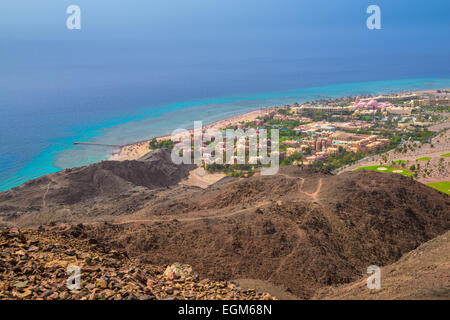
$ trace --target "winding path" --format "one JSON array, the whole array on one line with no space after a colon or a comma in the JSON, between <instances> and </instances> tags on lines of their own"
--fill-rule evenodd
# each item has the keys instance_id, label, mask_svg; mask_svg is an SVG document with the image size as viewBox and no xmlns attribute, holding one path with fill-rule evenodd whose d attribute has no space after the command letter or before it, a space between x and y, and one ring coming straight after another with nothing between
<instances>
[{"instance_id":1,"label":"winding path","mask_svg":"<svg viewBox=\"0 0 450 320\"><path fill-rule=\"evenodd\" d=\"M247 211L252 211L256 208L253 207L221 214L209 216L191 217L177 217L166 219L146 219L126 220L109 223L115 225L120 225L134 223L158 222L170 222L174 220L181 221L197 221L206 219L210 219L223 218L234 216ZM267 201L260 203L258 207L262 207L271 204L271 201Z\"/></svg>"},{"instance_id":2,"label":"winding path","mask_svg":"<svg viewBox=\"0 0 450 320\"><path fill-rule=\"evenodd\" d=\"M174 216L169 218L161 219L157 218L145 219L132 219L113 221L99 221L95 222L85 223L87 225L94 225L107 222L108 224L115 225L120 225L136 223L145 223L166 222L170 222L175 220L187 222L192 221L198 221L206 219L217 219L230 217L235 216L242 213L254 211L255 209L267 206L273 203L273 201L265 201L260 203L259 203L257 207L252 207L220 214L207 216L185 217ZM303 187L305 179L301 177L295 177L284 174L278 174L286 178L296 180L301 180L301 184L299 188L299 192L308 196L312 198L317 199L320 192L322 188L323 182L323 178L320 178L315 192L311 193L306 192L301 190ZM43 198L44 206L45 204L45 197L49 189L50 185L49 184Z\"/></svg>"},{"instance_id":3,"label":"winding path","mask_svg":"<svg viewBox=\"0 0 450 320\"><path fill-rule=\"evenodd\" d=\"M47 187L45 193L43 194L42 203L42 207L45 208L46 208L46 197L49 191L50 187L51 181L47 184Z\"/></svg>"},{"instance_id":4,"label":"winding path","mask_svg":"<svg viewBox=\"0 0 450 320\"><path fill-rule=\"evenodd\" d=\"M318 199L318 196L322 188L323 182L323 178L319 178L319 180L317 188L315 192L311 193L306 192L302 190L300 189L302 189L304 185L305 179L301 177L293 177L285 174L279 173L279 175L289 179L293 179L297 180L299 179L301 180L301 184L299 188L299 192L304 194L315 199Z\"/></svg>"}]
</instances>

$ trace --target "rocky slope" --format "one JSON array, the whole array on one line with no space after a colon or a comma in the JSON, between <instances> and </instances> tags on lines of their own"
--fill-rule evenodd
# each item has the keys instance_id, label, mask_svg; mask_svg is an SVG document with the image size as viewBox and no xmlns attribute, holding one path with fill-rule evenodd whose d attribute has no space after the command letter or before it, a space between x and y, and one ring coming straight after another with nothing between
<instances>
[{"instance_id":1,"label":"rocky slope","mask_svg":"<svg viewBox=\"0 0 450 320\"><path fill-rule=\"evenodd\" d=\"M257 176L247 179L227 179L205 189L183 186L175 183L187 176L190 167L175 168L168 157L169 153L162 151L149 166L152 174L135 173L135 166L146 166L148 161L99 164L40 178L57 184L47 184L38 180L0 195L0 211L5 225L38 226L42 224L56 224L61 236L74 239L93 239L102 245L124 252L141 263L153 265L166 265L179 262L191 265L201 277L221 281L237 279L256 280L285 289L299 298L312 298L320 288L345 284L360 279L370 264L385 266L393 263L410 251L450 229L450 197L402 175L366 171L350 172L335 176L311 168L285 167L275 176ZM63 192L68 185L75 194L84 193L79 202L72 203Z\"/></svg>"},{"instance_id":2,"label":"rocky slope","mask_svg":"<svg viewBox=\"0 0 450 320\"><path fill-rule=\"evenodd\" d=\"M0 193L0 224L9 225L8 221L20 226L67 221L85 221L91 218L97 220L102 215L107 219L112 216L126 214L139 208L158 191L174 186L187 177L193 166L173 164L170 157L170 150L162 149L150 153L139 160L125 161L105 161L79 168L69 169L32 180L12 190Z\"/></svg>"},{"instance_id":3,"label":"rocky slope","mask_svg":"<svg viewBox=\"0 0 450 320\"><path fill-rule=\"evenodd\" d=\"M129 259L126 254L93 244L94 240L78 240L58 235L50 231L38 230L13 230L0 230L0 299L73 299L80 300L103 299L109 300L136 299L142 300L165 299L273 299L269 294L251 290L243 290L229 282L211 281L207 279L199 280L197 275L187 266L177 264L171 267L156 266L140 264ZM69 290L67 286L67 280L72 273L66 273L70 266L77 266L81 268L81 285L79 290L75 289Z\"/></svg>"},{"instance_id":4,"label":"rocky slope","mask_svg":"<svg viewBox=\"0 0 450 320\"><path fill-rule=\"evenodd\" d=\"M329 287L322 289L315 295L314 299L446 299L450 299L450 230L444 234L423 244L416 249L406 254L398 261L381 269L381 288L378 290L368 290L366 283L367 277L349 284L337 287Z\"/></svg>"},{"instance_id":5,"label":"rocky slope","mask_svg":"<svg viewBox=\"0 0 450 320\"><path fill-rule=\"evenodd\" d=\"M193 192L187 197L170 199L147 208L138 215L115 224L89 225L84 231L88 236L125 250L131 255L150 263L168 263L178 261L194 265L201 276L220 280L245 278L258 279L281 285L300 298L310 298L319 287L346 283L359 279L368 266L374 264L381 266L393 263L403 255L423 243L447 231L450 225L449 209L450 203L447 196L407 178L397 176L367 172L351 173L337 177L314 172L304 172L293 169L278 176L241 180L214 187L209 190Z\"/></svg>"}]
</instances>

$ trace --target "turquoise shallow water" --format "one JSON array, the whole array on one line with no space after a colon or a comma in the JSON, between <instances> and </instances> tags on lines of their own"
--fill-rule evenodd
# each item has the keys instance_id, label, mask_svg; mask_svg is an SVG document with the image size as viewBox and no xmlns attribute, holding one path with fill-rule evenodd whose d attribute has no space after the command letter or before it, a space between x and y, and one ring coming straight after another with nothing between
<instances>
[{"instance_id":1,"label":"turquoise shallow water","mask_svg":"<svg viewBox=\"0 0 450 320\"><path fill-rule=\"evenodd\" d=\"M74 141L94 142L120 145L147 139L156 136L168 134L178 128L191 128L194 121L202 121L206 124L231 116L264 107L275 106L327 97L353 96L363 94L376 94L403 91L450 88L450 78L441 79L433 78L420 79L394 80L383 81L351 83L283 91L223 97L174 103L136 110L131 109L110 115L105 113L105 119L101 121L87 121L83 123L66 125L64 137L55 136L42 145L42 149L31 159L19 167L15 164L16 158L12 155L1 155L0 160L0 171L2 175L0 182L0 191L7 190L31 179L67 168L80 166L108 159L114 150L110 147L78 146L73 145ZM21 144L17 144L15 153L20 153Z\"/></svg>"}]
</instances>

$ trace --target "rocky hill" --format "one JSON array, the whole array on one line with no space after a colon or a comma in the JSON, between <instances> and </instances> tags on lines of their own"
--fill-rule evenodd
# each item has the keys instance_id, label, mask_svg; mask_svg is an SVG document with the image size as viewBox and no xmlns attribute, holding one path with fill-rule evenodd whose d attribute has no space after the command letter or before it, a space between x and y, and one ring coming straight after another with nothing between
<instances>
[{"instance_id":1,"label":"rocky hill","mask_svg":"<svg viewBox=\"0 0 450 320\"><path fill-rule=\"evenodd\" d=\"M126 214L138 208L158 190L174 186L187 177L193 166L173 164L170 157L170 150L162 149L150 153L139 160L121 161L104 161L79 168L69 169L32 180L12 190L0 193L0 224L9 225L9 221L21 226L66 221L86 221L92 217L97 220L102 215L107 218L116 215Z\"/></svg>"},{"instance_id":2,"label":"rocky hill","mask_svg":"<svg viewBox=\"0 0 450 320\"><path fill-rule=\"evenodd\" d=\"M352 283L337 287L329 287L322 289L315 295L315 299L414 299L450 299L450 231L442 235L421 245L416 249L406 254L398 261L381 269L381 288L377 290L368 290L366 285L367 277Z\"/></svg>"},{"instance_id":3,"label":"rocky hill","mask_svg":"<svg viewBox=\"0 0 450 320\"><path fill-rule=\"evenodd\" d=\"M310 298L318 288L330 285L344 284L359 279L368 266L374 264L381 266L392 263L421 244L447 231L450 225L449 209L450 205L449 197L406 177L372 172L357 172L334 176L311 170L288 168L276 176L237 180L202 190L187 191L183 194L178 193L155 202L130 217L124 218L113 223L87 225L82 234L126 251L131 255L149 263L168 263L178 261L193 265L201 276L219 280L245 279L257 279L284 286L287 290L300 298ZM73 226L67 233L75 231Z\"/></svg>"},{"instance_id":4,"label":"rocky hill","mask_svg":"<svg viewBox=\"0 0 450 320\"><path fill-rule=\"evenodd\" d=\"M275 176L256 176L246 179L227 179L205 189L184 186L177 183L187 176L190 166L176 167L171 162L167 150L139 161L125 162L106 162L44 177L7 192L0 194L1 221L7 226L34 227L41 225L55 225L55 232L69 239L94 241L103 246L123 252L140 263L152 265L167 265L177 262L191 265L200 277L221 281L244 279L249 283L256 281L283 288L290 294L303 299L311 298L322 288L350 283L361 278L369 265L387 266L418 246L448 231L450 226L450 197L404 176L366 171L349 172L334 176L313 168L285 167Z\"/></svg>"},{"instance_id":5,"label":"rocky hill","mask_svg":"<svg viewBox=\"0 0 450 320\"><path fill-rule=\"evenodd\" d=\"M244 290L229 282L211 281L207 279L199 280L190 266L179 264L166 267L138 263L129 259L126 254L94 244L94 240L79 240L59 235L47 230L0 230L0 299L72 299L81 300L104 299L108 300L137 299L141 300L164 299L258 299L264 300L273 299L269 294L250 290ZM72 274L66 272L70 266L76 266L80 268L80 288L67 288L67 281Z\"/></svg>"}]
</instances>

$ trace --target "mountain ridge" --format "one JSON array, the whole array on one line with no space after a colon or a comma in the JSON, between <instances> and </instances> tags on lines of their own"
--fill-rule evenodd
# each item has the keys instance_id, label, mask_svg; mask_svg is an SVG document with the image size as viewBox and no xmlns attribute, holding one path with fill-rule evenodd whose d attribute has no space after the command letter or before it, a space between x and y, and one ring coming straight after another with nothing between
<instances>
[{"instance_id":1,"label":"mountain ridge","mask_svg":"<svg viewBox=\"0 0 450 320\"><path fill-rule=\"evenodd\" d=\"M418 246L446 232L450 228L449 197L410 178L394 174L366 171L350 172L335 176L312 167L282 167L277 175L225 180L204 189L185 186L179 183L186 178L191 167L177 167L168 159L169 151L160 151L150 156L152 164L147 163L148 159L121 163L110 162L59 173L58 179L72 182L81 177L85 188L97 188L97 193L91 194L72 204L68 202L60 203L59 193L65 188L51 187L49 192L45 192L46 179L56 180L48 176L9 192L0 194L0 205L3 224L25 227L37 227L41 225L54 225L59 233L67 237L89 239L115 250L125 251L132 258L151 265L166 265L176 262L191 265L201 277L219 281L230 281L234 279L256 279L284 287L289 292L302 299L312 298L321 288L346 284L360 279L369 265L385 266L393 263ZM154 174L147 175L152 183L144 185L146 175L136 174L135 166L152 166L152 171L172 179L160 184ZM18 214L15 206L26 206L30 190L34 191L42 208ZM124 189L109 189L110 179L90 179L98 175L102 176L105 170L109 172L113 182L126 180ZM42 204L45 197L46 207Z\"/></svg>"}]
</instances>

